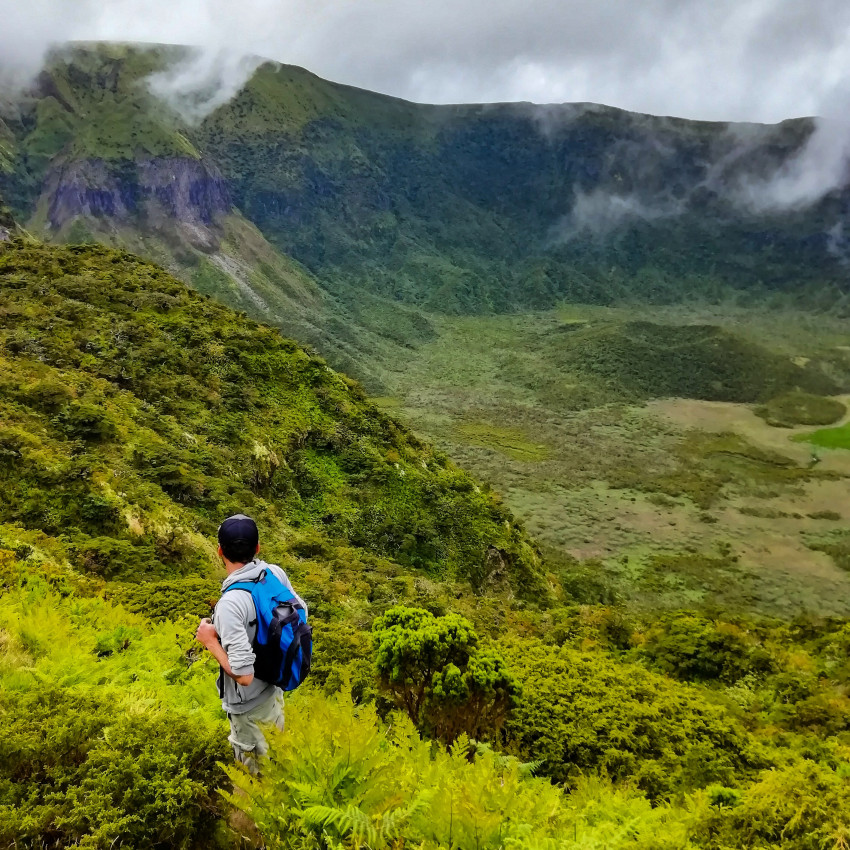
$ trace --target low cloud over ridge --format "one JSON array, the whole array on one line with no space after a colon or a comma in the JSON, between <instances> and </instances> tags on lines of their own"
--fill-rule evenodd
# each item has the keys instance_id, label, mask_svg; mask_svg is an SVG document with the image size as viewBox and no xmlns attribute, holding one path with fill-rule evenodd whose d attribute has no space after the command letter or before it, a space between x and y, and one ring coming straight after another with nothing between
<instances>
[{"instance_id":1,"label":"low cloud over ridge","mask_svg":"<svg viewBox=\"0 0 850 850\"><path fill-rule=\"evenodd\" d=\"M303 66L330 79L418 101L431 102L598 102L654 114L727 121L775 121L799 115L823 114L824 118L801 156L759 183L738 187L739 201L754 208L774 209L807 205L846 181L850 131L846 107L850 106L850 5L842 0L813 0L805 5L777 0L646 0L638 4L612 0L563 0L557 3L510 0L434 0L426 5L414 0L381 0L359 4L336 0L111 0L0 0L0 83L16 85L36 73L50 45L69 40L110 40L197 44L202 51L173 72L150 80L153 90L195 120L232 96L256 67L255 55ZM590 210L598 218L599 206L595 201Z\"/></svg>"},{"instance_id":2,"label":"low cloud over ridge","mask_svg":"<svg viewBox=\"0 0 850 850\"><path fill-rule=\"evenodd\" d=\"M83 0L0 0L0 55L3 65L19 74L36 68L49 43L74 39L104 39L198 44L219 55L256 54L305 67L331 79L420 101L443 102L484 102L518 100L541 102L596 101L638 111L715 120L777 121L792 116L819 113L837 86L850 75L850 5L840 0L813 0L805 5L777 0L648 0L639 4L610 0L562 0L556 3L509 0L435 0L427 4L406 0L349 3L344 0L240 0L111 0L107 3Z\"/></svg>"}]
</instances>

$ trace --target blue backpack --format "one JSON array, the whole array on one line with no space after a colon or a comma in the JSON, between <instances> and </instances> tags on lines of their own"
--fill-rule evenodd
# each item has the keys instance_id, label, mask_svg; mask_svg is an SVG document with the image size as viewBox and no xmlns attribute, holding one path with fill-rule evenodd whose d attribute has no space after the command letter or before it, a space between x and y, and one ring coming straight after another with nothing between
<instances>
[{"instance_id":1,"label":"blue backpack","mask_svg":"<svg viewBox=\"0 0 850 850\"><path fill-rule=\"evenodd\" d=\"M253 646L256 657L254 674L258 679L272 683L286 691L293 691L306 678L310 671L312 650L312 629L307 623L307 612L291 591L271 572L263 570L256 580L237 582L225 588L225 592L233 590L241 590L251 594L257 612L257 634Z\"/></svg>"}]
</instances>

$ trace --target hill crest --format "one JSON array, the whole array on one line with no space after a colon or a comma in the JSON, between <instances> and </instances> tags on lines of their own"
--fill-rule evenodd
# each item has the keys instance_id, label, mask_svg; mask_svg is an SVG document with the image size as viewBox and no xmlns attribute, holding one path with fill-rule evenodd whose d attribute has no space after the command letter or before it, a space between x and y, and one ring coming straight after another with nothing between
<instances>
[{"instance_id":1,"label":"hill crest","mask_svg":"<svg viewBox=\"0 0 850 850\"><path fill-rule=\"evenodd\" d=\"M637 299L684 297L718 288L788 290L799 286L846 291L848 282L838 230L846 195L837 189L806 209L761 208L754 196L799 153L814 129L811 119L793 119L777 125L729 125L641 115L599 105L420 105L325 81L300 68L264 62L237 93L194 126L152 95L144 81L165 71L184 48L95 45L57 54L6 126L9 150L0 185L21 220L52 240L115 235L116 222L149 239L149 257L172 237L169 267L189 279L183 252L215 251L221 242L220 218L236 212L256 226L275 251L301 263L328 293L350 306L363 290L383 300L452 314L548 307L565 298L608 304L618 299L623 278ZM169 206L166 174L181 174L188 204ZM165 209L164 218L149 214L152 200Z\"/></svg>"}]
</instances>

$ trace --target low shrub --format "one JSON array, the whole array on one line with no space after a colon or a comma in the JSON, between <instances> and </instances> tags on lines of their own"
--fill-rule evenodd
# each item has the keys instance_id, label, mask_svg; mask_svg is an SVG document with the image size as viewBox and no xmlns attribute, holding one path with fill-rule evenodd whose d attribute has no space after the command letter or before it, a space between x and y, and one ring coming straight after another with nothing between
<instances>
[{"instance_id":1,"label":"low shrub","mask_svg":"<svg viewBox=\"0 0 850 850\"><path fill-rule=\"evenodd\" d=\"M802 426L831 425L841 419L847 412L846 406L836 399L799 391L790 391L774 398L754 411L771 426L787 428Z\"/></svg>"},{"instance_id":2,"label":"low shrub","mask_svg":"<svg viewBox=\"0 0 850 850\"><path fill-rule=\"evenodd\" d=\"M109 589L109 596L131 611L153 620L178 619L187 615L199 617L209 616L220 594L220 583L212 579L191 576L160 581L149 581L132 584L113 584Z\"/></svg>"},{"instance_id":3,"label":"low shrub","mask_svg":"<svg viewBox=\"0 0 850 850\"><path fill-rule=\"evenodd\" d=\"M837 850L846 846L850 837L850 781L847 770L834 770L810 761L801 760L783 768L764 772L757 782L744 791L736 805L714 807L694 833L699 845L713 848L734 847L746 850L753 848L781 847L785 850Z\"/></svg>"},{"instance_id":4,"label":"low shrub","mask_svg":"<svg viewBox=\"0 0 850 850\"><path fill-rule=\"evenodd\" d=\"M676 791L714 783L733 784L764 761L749 735L721 708L707 703L703 695L636 665L618 663L602 655L549 646L533 640L514 641L505 647L507 662L523 687L523 697L505 727L502 738L507 749L522 759L540 762L540 771L560 782L574 783L586 771L601 771L616 780L631 779L654 800Z\"/></svg>"},{"instance_id":5,"label":"low shrub","mask_svg":"<svg viewBox=\"0 0 850 850\"><path fill-rule=\"evenodd\" d=\"M769 654L754 642L742 628L730 623L716 622L692 613L682 613L660 618L648 632L642 650L643 657L656 669L687 681L721 680L731 684L749 673L763 674L775 669L775 663Z\"/></svg>"},{"instance_id":6,"label":"low shrub","mask_svg":"<svg viewBox=\"0 0 850 850\"><path fill-rule=\"evenodd\" d=\"M4 733L0 742L0 840L7 846L42 848L131 846L135 848L208 848L219 832L222 803L214 789L225 779L217 763L228 758L227 743L217 728L160 705L139 703L130 711L119 709L124 695L104 687L88 694L65 688L49 687L27 692L2 692L0 710L4 719Z\"/></svg>"}]
</instances>

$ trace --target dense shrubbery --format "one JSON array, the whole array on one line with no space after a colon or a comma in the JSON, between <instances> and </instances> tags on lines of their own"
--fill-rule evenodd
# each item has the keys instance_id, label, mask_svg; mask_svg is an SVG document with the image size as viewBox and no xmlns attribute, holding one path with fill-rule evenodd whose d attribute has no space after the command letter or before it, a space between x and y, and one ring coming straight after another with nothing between
<instances>
[{"instance_id":1,"label":"dense shrubbery","mask_svg":"<svg viewBox=\"0 0 850 850\"><path fill-rule=\"evenodd\" d=\"M406 712L410 720L426 732L447 743L452 743L462 734L478 740L488 740L497 733L518 701L520 690L500 654L492 647L482 647L471 623L464 618L453 614L437 617L423 609L396 607L375 621L373 631L376 665L381 684L392 696L398 708Z\"/></svg>"},{"instance_id":2,"label":"dense shrubbery","mask_svg":"<svg viewBox=\"0 0 850 850\"><path fill-rule=\"evenodd\" d=\"M687 614L669 617L644 632L614 609L578 608L553 616L558 647L518 636L499 647L524 691L497 744L537 764L538 780L517 762L484 748L472 759L465 734L450 752L418 737L406 716L377 720L376 681L366 661L370 636L347 621L317 622L317 682L288 700L286 732L276 738L272 762L258 781L233 768L230 775L247 793L231 800L251 813L271 847L401 847L467 846L669 848L766 847L772 842L806 850L842 834L850 751L839 737L846 728L849 631L842 622L735 626ZM215 665L192 645L193 620L155 624L108 601L79 595L60 567L34 563L35 551L21 547L22 563L9 551L0 553L7 588L0 600L0 706L6 731L0 750L0 836L25 848L67 846L208 847L231 841L215 789L225 783L215 761L229 762L225 727L213 683ZM468 621L399 608L378 621L375 633L378 670L404 672L397 690L418 690L426 664L470 670L482 650ZM701 674L747 670L741 680L715 691L681 684L604 653L639 652L652 659L687 659L694 634L734 634L733 666L699 667ZM209 588L191 579L134 586L110 585L110 594L144 610L144 588L150 590L150 616L160 618L168 604L201 605ZM780 669L754 674L739 643L750 649L767 646ZM463 701L439 706L462 718L471 706ZM788 729L769 746L762 730ZM568 782L566 797L546 777ZM681 804L680 793L707 787ZM533 621L517 619L517 628L531 629Z\"/></svg>"},{"instance_id":3,"label":"dense shrubbery","mask_svg":"<svg viewBox=\"0 0 850 850\"><path fill-rule=\"evenodd\" d=\"M217 581L198 577L188 577L183 579L175 579L160 581L150 581L137 584L113 584L109 589L109 596L133 613L140 614L152 620L172 619L178 614L202 617L209 615L220 594L220 586Z\"/></svg>"},{"instance_id":4,"label":"dense shrubbery","mask_svg":"<svg viewBox=\"0 0 850 850\"><path fill-rule=\"evenodd\" d=\"M830 425L842 418L847 412L846 406L836 399L828 398L798 391L790 391L770 400L764 405L756 409L756 414L764 419L770 425L789 428L804 425Z\"/></svg>"},{"instance_id":5,"label":"dense shrubbery","mask_svg":"<svg viewBox=\"0 0 850 850\"><path fill-rule=\"evenodd\" d=\"M776 662L767 650L760 646L740 627L730 623L714 622L695 614L684 613L673 616L661 617L646 635L642 651L653 667L678 678L691 681L719 680L734 683L748 674L762 675L775 669Z\"/></svg>"},{"instance_id":6,"label":"dense shrubbery","mask_svg":"<svg viewBox=\"0 0 850 850\"><path fill-rule=\"evenodd\" d=\"M750 786L733 805L716 805L697 827L695 837L699 845L714 848L736 847L744 850L779 847L789 850L843 850L850 840L850 765L846 764L837 770L808 761L800 761L788 767L763 773L759 781Z\"/></svg>"},{"instance_id":7,"label":"dense shrubbery","mask_svg":"<svg viewBox=\"0 0 850 850\"><path fill-rule=\"evenodd\" d=\"M0 841L20 847L114 846L114 842L139 848L188 848L211 843L219 830L222 807L215 790L223 778L217 763L227 758L228 749L217 724L203 724L185 712L154 704L128 702L124 691L102 686L88 692L44 683L28 692L5 692L0 698L5 731L0 744Z\"/></svg>"},{"instance_id":8,"label":"dense shrubbery","mask_svg":"<svg viewBox=\"0 0 850 850\"><path fill-rule=\"evenodd\" d=\"M215 790L225 779L218 764L229 756L222 719L218 715L210 665L193 663L190 623L155 627L98 599L60 596L43 579L31 570L20 590L7 590L0 602L0 712L5 730L0 743L0 841L32 848L79 846L103 848L119 845L146 848L213 846L222 830L223 806Z\"/></svg>"},{"instance_id":9,"label":"dense shrubbery","mask_svg":"<svg viewBox=\"0 0 850 850\"><path fill-rule=\"evenodd\" d=\"M249 509L273 535L294 541L293 527L389 557L440 577L469 581L476 587L498 580L527 596L539 596L544 586L538 553L504 508L465 474L365 402L362 389L272 330L200 297L159 269L129 255L95 247L53 248L15 243L1 248L0 407L6 426L0 440L0 475L5 491L0 520L66 537L76 566L108 580L207 572L212 554L203 539L211 535L222 515Z\"/></svg>"},{"instance_id":10,"label":"dense shrubbery","mask_svg":"<svg viewBox=\"0 0 850 850\"><path fill-rule=\"evenodd\" d=\"M235 785L245 793L229 800L249 813L273 848L302 848L327 846L389 848L422 846L431 847L536 847L557 835L565 820L560 792L544 780L530 779L528 767L484 749L474 760L469 757L469 740L462 737L448 753L422 740L408 720L400 717L389 727L381 725L372 706L356 707L344 697L329 700L303 695L288 714L288 730L273 736L271 761L258 781L236 769L229 771Z\"/></svg>"},{"instance_id":11,"label":"dense shrubbery","mask_svg":"<svg viewBox=\"0 0 850 850\"><path fill-rule=\"evenodd\" d=\"M524 759L539 760L543 771L558 781L572 782L584 772L600 770L615 780L631 777L654 799L684 788L702 787L711 782L731 783L765 762L754 741L722 709L707 703L703 694L677 685L638 666L615 662L599 654L589 654L527 640L510 644L508 662L523 687L523 697L504 731L508 748Z\"/></svg>"},{"instance_id":12,"label":"dense shrubbery","mask_svg":"<svg viewBox=\"0 0 850 850\"><path fill-rule=\"evenodd\" d=\"M711 326L668 326L646 322L633 322L585 329L581 328L560 335L549 356L556 359L563 369L592 379L592 384L604 387L607 393L627 400L668 396L741 402L764 401L781 392L801 387L812 392L826 394L838 391L838 385L821 370L813 366L800 367L789 359L717 327Z\"/></svg>"}]
</instances>

